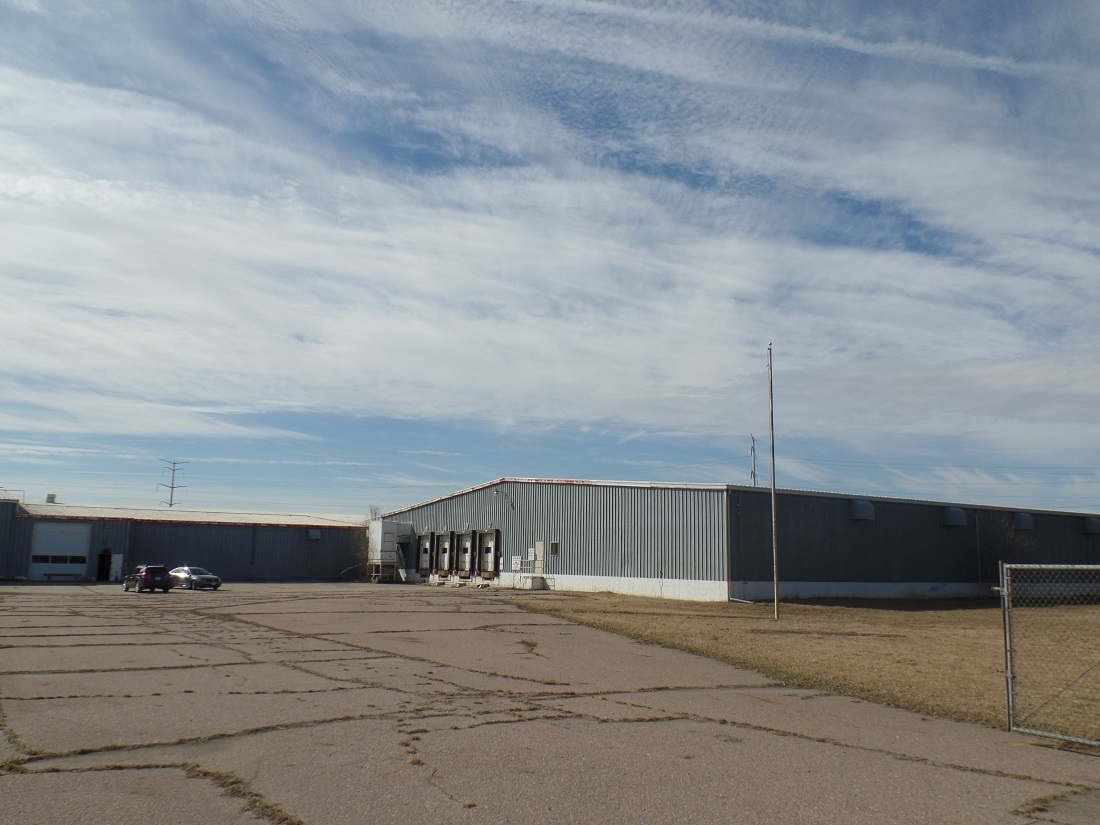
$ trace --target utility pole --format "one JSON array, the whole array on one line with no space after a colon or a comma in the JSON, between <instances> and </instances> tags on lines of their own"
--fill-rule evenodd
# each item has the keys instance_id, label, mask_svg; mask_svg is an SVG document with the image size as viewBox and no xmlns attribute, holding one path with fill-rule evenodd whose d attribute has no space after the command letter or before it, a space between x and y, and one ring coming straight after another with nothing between
<instances>
[{"instance_id":1,"label":"utility pole","mask_svg":"<svg viewBox=\"0 0 1100 825\"><path fill-rule=\"evenodd\" d=\"M771 441L771 500L772 522L773 577L774 619L778 621L779 589L777 531L776 498L775 438L774 429L773 371L772 354L772 343L769 341L768 350L769 406Z\"/></svg>"},{"instance_id":2,"label":"utility pole","mask_svg":"<svg viewBox=\"0 0 1100 825\"><path fill-rule=\"evenodd\" d=\"M176 476L177 472L182 473L181 465L189 463L190 462L172 461L160 459L166 466L162 468L162 478L166 470L171 474L170 484L158 483L158 487L164 487L169 489L169 499L167 502L163 501L161 503L166 505L170 508L174 506L174 494L176 489L184 489L187 485L176 485Z\"/></svg>"}]
</instances>

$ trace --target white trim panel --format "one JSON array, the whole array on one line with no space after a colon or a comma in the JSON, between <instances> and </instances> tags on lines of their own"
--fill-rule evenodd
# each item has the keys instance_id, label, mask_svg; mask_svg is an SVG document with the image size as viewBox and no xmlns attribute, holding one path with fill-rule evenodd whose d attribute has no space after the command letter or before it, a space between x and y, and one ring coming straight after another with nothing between
<instances>
[{"instance_id":1,"label":"white trim panel","mask_svg":"<svg viewBox=\"0 0 1100 825\"><path fill-rule=\"evenodd\" d=\"M549 574L535 577L505 573L500 578L500 584L504 586L512 585L522 589L545 589L580 592L610 592L619 594L694 601L727 601L729 597L729 583L724 581L661 579ZM523 578L533 578L541 581L524 582Z\"/></svg>"}]
</instances>

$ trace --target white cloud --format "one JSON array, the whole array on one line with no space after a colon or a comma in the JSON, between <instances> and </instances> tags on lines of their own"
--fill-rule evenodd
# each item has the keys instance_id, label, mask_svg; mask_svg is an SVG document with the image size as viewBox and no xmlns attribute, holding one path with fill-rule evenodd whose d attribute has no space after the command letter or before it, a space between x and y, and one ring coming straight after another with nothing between
<instances>
[{"instance_id":1,"label":"white cloud","mask_svg":"<svg viewBox=\"0 0 1100 825\"><path fill-rule=\"evenodd\" d=\"M291 437L290 428L264 418L289 412L484 422L519 428L609 426L619 433L687 433L719 441L732 432L761 432L764 347L775 342L783 423L791 434L888 459L891 450L917 454L947 437L1026 462L1093 455L1100 388L1094 308L1098 305L1098 71L1085 6L1058 4L997 28L953 12L929 24L896 7L871 21L852 20L838 3L803 12L736 3L726 15L679 4L529 3L331 5L212 3L167 11L122 3L93 8L59 3L0 8L10 55L0 75L0 224L7 230L0 254L0 342L8 364L0 377L0 430L28 435L93 433L214 438ZM791 460L791 473L828 487L814 462ZM1047 34L1028 44L1024 22Z\"/></svg>"}]
</instances>

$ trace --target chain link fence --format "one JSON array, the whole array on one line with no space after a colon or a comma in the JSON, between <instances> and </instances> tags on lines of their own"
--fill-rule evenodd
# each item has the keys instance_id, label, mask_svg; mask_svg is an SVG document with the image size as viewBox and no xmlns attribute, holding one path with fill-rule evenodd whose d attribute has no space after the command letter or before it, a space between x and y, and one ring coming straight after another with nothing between
<instances>
[{"instance_id":1,"label":"chain link fence","mask_svg":"<svg viewBox=\"0 0 1100 825\"><path fill-rule=\"evenodd\" d=\"M1001 592L1004 618L1009 729L1100 746L1100 565L1051 565L1001 564Z\"/></svg>"}]
</instances>

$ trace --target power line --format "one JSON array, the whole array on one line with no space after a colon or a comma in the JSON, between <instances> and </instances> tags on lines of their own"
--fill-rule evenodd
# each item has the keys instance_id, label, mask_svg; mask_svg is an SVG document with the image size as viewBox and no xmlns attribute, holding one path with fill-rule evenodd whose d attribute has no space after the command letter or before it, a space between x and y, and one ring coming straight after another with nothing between
<instances>
[{"instance_id":1,"label":"power line","mask_svg":"<svg viewBox=\"0 0 1100 825\"><path fill-rule=\"evenodd\" d=\"M172 461L164 459L160 459L166 466L162 468L162 477L165 471L170 471L171 475L171 479L170 484L158 483L158 487L164 487L169 489L169 499L167 502L163 501L161 503L166 505L170 508L174 506L175 500L174 494L176 489L184 489L187 485L176 485L176 476L177 472L182 473L181 465L189 463L190 462Z\"/></svg>"}]
</instances>

